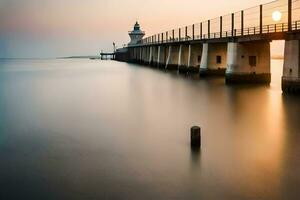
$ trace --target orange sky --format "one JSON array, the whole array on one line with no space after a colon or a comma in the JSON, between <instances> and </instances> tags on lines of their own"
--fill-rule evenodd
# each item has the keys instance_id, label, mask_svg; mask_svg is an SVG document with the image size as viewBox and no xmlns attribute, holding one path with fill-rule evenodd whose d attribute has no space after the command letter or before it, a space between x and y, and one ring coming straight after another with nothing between
<instances>
[{"instance_id":1,"label":"orange sky","mask_svg":"<svg viewBox=\"0 0 300 200\"><path fill-rule=\"evenodd\" d=\"M154 0L148 1L130 0L37 0L0 0L0 57L42 57L97 54L101 49L110 50L114 41L120 46L129 41L128 31L132 29L134 22L138 19L143 29L148 35L175 28L181 26L188 25L253 6L268 2L270 0L216 0L212 1L202 0Z\"/></svg>"}]
</instances>

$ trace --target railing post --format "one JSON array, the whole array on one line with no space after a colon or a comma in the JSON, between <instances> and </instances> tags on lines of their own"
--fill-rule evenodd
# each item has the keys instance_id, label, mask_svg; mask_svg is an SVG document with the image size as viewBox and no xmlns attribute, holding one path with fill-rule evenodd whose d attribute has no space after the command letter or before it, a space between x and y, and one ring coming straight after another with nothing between
<instances>
[{"instance_id":1,"label":"railing post","mask_svg":"<svg viewBox=\"0 0 300 200\"><path fill-rule=\"evenodd\" d=\"M195 40L195 25L193 23L192 28L192 39Z\"/></svg>"},{"instance_id":2,"label":"railing post","mask_svg":"<svg viewBox=\"0 0 300 200\"><path fill-rule=\"evenodd\" d=\"M179 28L179 42L181 39L181 28Z\"/></svg>"},{"instance_id":3,"label":"railing post","mask_svg":"<svg viewBox=\"0 0 300 200\"><path fill-rule=\"evenodd\" d=\"M222 29L223 23L222 16L220 16L220 38L222 38L222 31L223 27Z\"/></svg>"},{"instance_id":4,"label":"railing post","mask_svg":"<svg viewBox=\"0 0 300 200\"><path fill-rule=\"evenodd\" d=\"M158 34L158 43L160 43L160 34Z\"/></svg>"},{"instance_id":5,"label":"railing post","mask_svg":"<svg viewBox=\"0 0 300 200\"><path fill-rule=\"evenodd\" d=\"M168 30L166 33L166 41L167 43L169 39L168 36Z\"/></svg>"},{"instance_id":6,"label":"railing post","mask_svg":"<svg viewBox=\"0 0 300 200\"><path fill-rule=\"evenodd\" d=\"M232 13L231 16L231 35L233 38L234 32L234 13Z\"/></svg>"},{"instance_id":7,"label":"railing post","mask_svg":"<svg viewBox=\"0 0 300 200\"><path fill-rule=\"evenodd\" d=\"M203 26L201 21L200 26L200 39L202 39L203 29L203 27L201 26Z\"/></svg>"},{"instance_id":8,"label":"railing post","mask_svg":"<svg viewBox=\"0 0 300 200\"><path fill-rule=\"evenodd\" d=\"M164 41L164 34L163 33L161 34L162 38L162 44Z\"/></svg>"},{"instance_id":9,"label":"railing post","mask_svg":"<svg viewBox=\"0 0 300 200\"><path fill-rule=\"evenodd\" d=\"M260 5L260 29L259 33L262 34L263 32L262 28L263 26L263 5Z\"/></svg>"},{"instance_id":10,"label":"railing post","mask_svg":"<svg viewBox=\"0 0 300 200\"><path fill-rule=\"evenodd\" d=\"M187 40L187 35L188 37L187 31L188 27L186 25L185 30L185 40Z\"/></svg>"},{"instance_id":11,"label":"railing post","mask_svg":"<svg viewBox=\"0 0 300 200\"><path fill-rule=\"evenodd\" d=\"M210 37L210 20L208 20L208 40Z\"/></svg>"},{"instance_id":12,"label":"railing post","mask_svg":"<svg viewBox=\"0 0 300 200\"><path fill-rule=\"evenodd\" d=\"M241 14L241 34L243 37L244 33L244 12L242 9Z\"/></svg>"},{"instance_id":13,"label":"railing post","mask_svg":"<svg viewBox=\"0 0 300 200\"><path fill-rule=\"evenodd\" d=\"M175 30L173 28L172 33L172 39L174 42L175 38Z\"/></svg>"},{"instance_id":14,"label":"railing post","mask_svg":"<svg viewBox=\"0 0 300 200\"><path fill-rule=\"evenodd\" d=\"M289 32L292 31L292 0L288 0L288 30Z\"/></svg>"}]
</instances>

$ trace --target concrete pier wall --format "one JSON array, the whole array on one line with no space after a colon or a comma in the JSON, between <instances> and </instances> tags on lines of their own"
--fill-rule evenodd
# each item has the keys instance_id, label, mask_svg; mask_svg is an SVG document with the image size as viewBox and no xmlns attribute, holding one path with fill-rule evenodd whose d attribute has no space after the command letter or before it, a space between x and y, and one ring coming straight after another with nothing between
<instances>
[{"instance_id":1,"label":"concrete pier wall","mask_svg":"<svg viewBox=\"0 0 300 200\"><path fill-rule=\"evenodd\" d=\"M270 59L271 61L270 52L270 41L261 41L257 42L236 43L234 42L228 43L227 71L226 72L226 83L270 83L271 79L270 70Z\"/></svg>"},{"instance_id":2,"label":"concrete pier wall","mask_svg":"<svg viewBox=\"0 0 300 200\"><path fill-rule=\"evenodd\" d=\"M179 47L178 64L178 71L181 73L186 73L188 69L189 59L190 59L189 54L189 45L180 45Z\"/></svg>"},{"instance_id":3,"label":"concrete pier wall","mask_svg":"<svg viewBox=\"0 0 300 200\"><path fill-rule=\"evenodd\" d=\"M203 44L202 53L200 67L200 76L221 75L225 75L226 68L227 64L227 43L205 43Z\"/></svg>"},{"instance_id":4,"label":"concrete pier wall","mask_svg":"<svg viewBox=\"0 0 300 200\"><path fill-rule=\"evenodd\" d=\"M289 40L285 42L284 59L284 64L282 80L282 89L284 93L300 93L300 40Z\"/></svg>"},{"instance_id":5,"label":"concrete pier wall","mask_svg":"<svg viewBox=\"0 0 300 200\"><path fill-rule=\"evenodd\" d=\"M189 56L188 71L191 72L199 72L201 60L202 52L202 44L192 44L194 45L189 45Z\"/></svg>"},{"instance_id":6,"label":"concrete pier wall","mask_svg":"<svg viewBox=\"0 0 300 200\"><path fill-rule=\"evenodd\" d=\"M143 48L141 46L139 49L139 57L138 62L141 63L142 63L143 52Z\"/></svg>"},{"instance_id":7,"label":"concrete pier wall","mask_svg":"<svg viewBox=\"0 0 300 200\"><path fill-rule=\"evenodd\" d=\"M168 49L166 46L159 46L158 49L157 65L160 68L165 68L167 59Z\"/></svg>"},{"instance_id":8,"label":"concrete pier wall","mask_svg":"<svg viewBox=\"0 0 300 200\"><path fill-rule=\"evenodd\" d=\"M149 52L149 54L147 58L148 58L148 63L146 64L151 65L153 61L153 56L154 46L150 46L149 48L148 46Z\"/></svg>"},{"instance_id":9,"label":"concrete pier wall","mask_svg":"<svg viewBox=\"0 0 300 200\"><path fill-rule=\"evenodd\" d=\"M166 65L166 69L171 70L178 70L179 54L179 50L180 46L178 45L171 45L169 46L168 47L168 53Z\"/></svg>"},{"instance_id":10,"label":"concrete pier wall","mask_svg":"<svg viewBox=\"0 0 300 200\"><path fill-rule=\"evenodd\" d=\"M159 47L157 46L153 46L153 52L151 66L156 67L157 67L158 63L157 64L158 56L158 51Z\"/></svg>"},{"instance_id":11,"label":"concrete pier wall","mask_svg":"<svg viewBox=\"0 0 300 200\"><path fill-rule=\"evenodd\" d=\"M144 64L148 64L149 60L149 47L143 47L142 50L142 63Z\"/></svg>"}]
</instances>

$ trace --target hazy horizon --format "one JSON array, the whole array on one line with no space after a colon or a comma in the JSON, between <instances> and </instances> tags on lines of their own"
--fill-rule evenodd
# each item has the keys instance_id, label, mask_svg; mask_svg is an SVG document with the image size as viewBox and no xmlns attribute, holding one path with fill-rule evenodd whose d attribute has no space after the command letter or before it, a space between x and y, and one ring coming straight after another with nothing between
<instances>
[{"instance_id":1,"label":"hazy horizon","mask_svg":"<svg viewBox=\"0 0 300 200\"><path fill-rule=\"evenodd\" d=\"M120 47L129 41L128 33L132 28L137 19L140 23L142 29L146 32L146 36L182 26L191 24L250 7L269 2L271 0L243 0L239 1L231 0L217 0L212 3L202 0L187 0L183 5L182 1L176 0L171 2L166 0L155 0L142 2L135 0L126 0L122 1L112 0L87 0L84 2L77 0L45 0L41 1L33 0L25 0L21 1L13 0L2 0L0 3L0 58L52 58L68 56L76 56L95 55L102 50L107 51L111 51L113 41ZM283 50L283 41L271 46L274 54L281 55Z\"/></svg>"}]
</instances>

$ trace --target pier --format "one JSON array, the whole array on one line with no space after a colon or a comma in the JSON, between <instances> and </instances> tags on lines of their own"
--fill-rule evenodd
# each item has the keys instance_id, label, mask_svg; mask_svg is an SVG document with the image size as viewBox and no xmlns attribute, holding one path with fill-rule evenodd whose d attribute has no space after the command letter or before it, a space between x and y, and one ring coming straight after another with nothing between
<instances>
[{"instance_id":1,"label":"pier","mask_svg":"<svg viewBox=\"0 0 300 200\"><path fill-rule=\"evenodd\" d=\"M282 90L286 93L300 93L300 0L279 0L236 12L187 26L174 29L143 38L144 34L140 29L138 22L135 26L134 31L130 32L131 37L136 34L135 40L130 42L126 48L117 49L116 54L116 60L144 64L168 70L175 70L181 73L199 73L200 77L215 76L224 76L227 84L252 83L258 83L269 84L271 80L270 65L271 65L270 42L274 40L285 40L284 61L284 69L282 79ZM137 36L141 40L136 40Z\"/></svg>"},{"instance_id":2,"label":"pier","mask_svg":"<svg viewBox=\"0 0 300 200\"><path fill-rule=\"evenodd\" d=\"M104 52L100 53L100 59L103 60L115 60L115 53L102 53Z\"/></svg>"}]
</instances>

